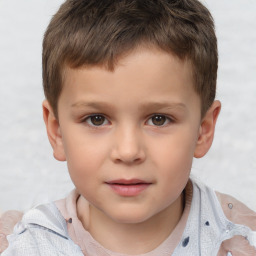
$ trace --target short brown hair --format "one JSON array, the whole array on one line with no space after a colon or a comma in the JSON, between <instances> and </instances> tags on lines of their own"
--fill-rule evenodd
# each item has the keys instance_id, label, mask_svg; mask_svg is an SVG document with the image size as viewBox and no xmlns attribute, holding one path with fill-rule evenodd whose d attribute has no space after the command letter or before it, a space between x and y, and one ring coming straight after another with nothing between
<instances>
[{"instance_id":1,"label":"short brown hair","mask_svg":"<svg viewBox=\"0 0 256 256\"><path fill-rule=\"evenodd\" d=\"M217 42L213 19L208 9L196 0L106 0L102 1L94 0L67 0L60 8L51 21L45 33L43 44L43 82L45 94L57 118L57 105L63 82L63 71L66 66L77 68L83 66L105 65L108 69L113 70L118 59L122 55L143 44L154 46L164 51L172 53L182 59L187 59L192 62L195 90L201 97L201 112L203 116L215 99L218 61Z\"/></svg>"}]
</instances>

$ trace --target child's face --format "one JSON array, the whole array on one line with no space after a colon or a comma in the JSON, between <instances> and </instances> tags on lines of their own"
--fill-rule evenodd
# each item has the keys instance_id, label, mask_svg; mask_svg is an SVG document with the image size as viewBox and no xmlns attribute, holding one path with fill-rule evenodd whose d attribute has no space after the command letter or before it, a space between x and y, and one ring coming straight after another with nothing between
<instances>
[{"instance_id":1,"label":"child's face","mask_svg":"<svg viewBox=\"0 0 256 256\"><path fill-rule=\"evenodd\" d=\"M198 142L201 121L200 112L200 100L193 88L192 70L189 62L184 62L169 54L156 50L140 49L121 59L113 72L107 70L101 67L96 67L66 70L64 86L58 103L59 125L58 133L59 139L55 155L58 160L67 160L70 175L76 187L83 197L87 199L95 210L99 210L106 216L117 222L128 223L138 223L146 220L165 210L177 211L176 206L183 190L188 180L193 158Z\"/></svg>"}]
</instances>

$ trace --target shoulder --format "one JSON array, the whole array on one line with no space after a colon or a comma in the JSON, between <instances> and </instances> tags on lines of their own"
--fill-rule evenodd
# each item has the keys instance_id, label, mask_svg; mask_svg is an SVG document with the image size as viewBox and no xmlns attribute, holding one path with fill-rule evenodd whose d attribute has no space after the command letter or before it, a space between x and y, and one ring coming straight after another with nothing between
<instances>
[{"instance_id":1,"label":"shoulder","mask_svg":"<svg viewBox=\"0 0 256 256\"><path fill-rule=\"evenodd\" d=\"M21 221L15 226L13 234L7 237L9 244L9 246L2 256L6 256L13 255L11 256L40 255L74 255L78 256L82 255L79 247L73 243L73 241L69 238L66 225L66 222L56 207L54 203L49 203L51 204L41 205L27 212L23 217Z\"/></svg>"},{"instance_id":2,"label":"shoulder","mask_svg":"<svg viewBox=\"0 0 256 256\"><path fill-rule=\"evenodd\" d=\"M8 243L6 237L13 232L13 229L16 223L20 221L22 219L23 213L18 211L10 210L6 212L5 212L1 215L0 216L0 254L8 247Z\"/></svg>"},{"instance_id":3,"label":"shoulder","mask_svg":"<svg viewBox=\"0 0 256 256\"><path fill-rule=\"evenodd\" d=\"M238 232L236 236L235 236L222 242L221 249L224 252L230 251L234 252L234 255L255 255L256 253L256 213L241 202L233 197L229 195L218 192L215 192L224 213L226 217L231 223L235 223L240 230L244 229L244 227L249 228L249 230L245 236L243 236Z\"/></svg>"},{"instance_id":4,"label":"shoulder","mask_svg":"<svg viewBox=\"0 0 256 256\"><path fill-rule=\"evenodd\" d=\"M195 187L199 192L197 197L200 197L201 202L207 207L204 208L209 209L210 207L213 211L215 209L219 214L221 218L221 215L231 222L237 224L247 226L252 230L256 230L256 212L252 210L243 203L238 200L232 196L222 193L215 191L201 182L193 179L193 194L195 191Z\"/></svg>"},{"instance_id":5,"label":"shoulder","mask_svg":"<svg viewBox=\"0 0 256 256\"><path fill-rule=\"evenodd\" d=\"M215 192L223 211L227 219L236 224L244 225L249 227L253 230L256 231L256 212L255 212L249 208L244 204L230 195L225 194L215 191L217 192Z\"/></svg>"},{"instance_id":6,"label":"shoulder","mask_svg":"<svg viewBox=\"0 0 256 256\"><path fill-rule=\"evenodd\" d=\"M192 206L194 209L193 219L199 219L198 224L202 227L200 231L203 234L202 239L204 246L209 244L209 240L214 241L216 245L214 250L218 250L221 249L223 253L217 255L227 255L223 252L236 252L232 255L256 255L256 213L238 200L231 196L217 192L207 186L199 181L194 179L193 182L193 195ZM203 224L207 224L207 229ZM248 254L240 254L245 252ZM217 252L213 255L216 255L218 251Z\"/></svg>"}]
</instances>

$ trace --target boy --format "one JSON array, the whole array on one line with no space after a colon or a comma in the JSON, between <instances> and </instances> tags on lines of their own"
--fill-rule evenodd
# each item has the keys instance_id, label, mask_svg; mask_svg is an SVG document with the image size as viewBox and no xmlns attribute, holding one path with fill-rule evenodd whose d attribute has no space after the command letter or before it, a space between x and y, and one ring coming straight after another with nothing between
<instances>
[{"instance_id":1,"label":"boy","mask_svg":"<svg viewBox=\"0 0 256 256\"><path fill-rule=\"evenodd\" d=\"M14 234L8 237L9 247L2 255L145 255L256 255L256 219L254 213L233 198L215 192L189 178L193 157L203 157L211 147L216 122L220 109L220 102L214 100L215 96L217 72L217 45L212 17L206 8L196 0L147 0L108 0L104 1L88 0L67 0L52 20L45 34L43 46L43 80L46 99L43 103L43 113L48 135L56 160L67 161L69 172L76 189L64 200L38 207L25 214L22 221L15 227Z\"/></svg>"}]
</instances>

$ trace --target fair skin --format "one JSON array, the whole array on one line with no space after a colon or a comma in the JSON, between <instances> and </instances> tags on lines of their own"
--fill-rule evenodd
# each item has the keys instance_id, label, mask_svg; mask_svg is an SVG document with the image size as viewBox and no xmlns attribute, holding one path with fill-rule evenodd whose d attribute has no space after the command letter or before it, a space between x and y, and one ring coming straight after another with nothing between
<instances>
[{"instance_id":1,"label":"fair skin","mask_svg":"<svg viewBox=\"0 0 256 256\"><path fill-rule=\"evenodd\" d=\"M15 225L22 217L23 213L18 211L11 210L6 212L5 211L2 215L0 212L0 255L8 246L8 242L6 238L6 236L12 233Z\"/></svg>"},{"instance_id":2,"label":"fair skin","mask_svg":"<svg viewBox=\"0 0 256 256\"><path fill-rule=\"evenodd\" d=\"M113 251L129 254L140 254L153 250L167 238L179 221L183 211L183 198L182 193L189 178L193 157L202 157L210 148L213 138L215 125L220 109L220 103L215 101L204 117L201 117L201 111L200 99L193 89L192 67L189 61L182 61L172 55L156 49L141 48L120 59L113 72L101 66L74 69L66 68L64 85L58 103L58 121L55 117L48 101L44 101L43 106L44 115L48 136L57 160L66 161L72 181L81 195L78 200L77 207L78 215L82 223L95 239L105 247ZM89 201L89 218L85 207Z\"/></svg>"}]
</instances>

